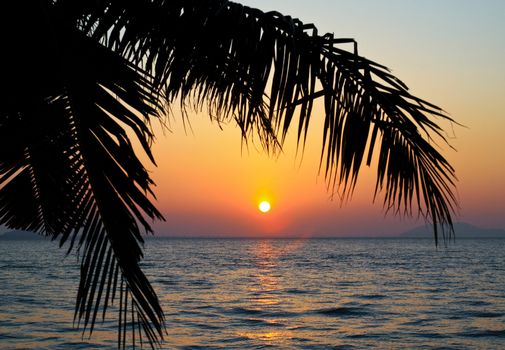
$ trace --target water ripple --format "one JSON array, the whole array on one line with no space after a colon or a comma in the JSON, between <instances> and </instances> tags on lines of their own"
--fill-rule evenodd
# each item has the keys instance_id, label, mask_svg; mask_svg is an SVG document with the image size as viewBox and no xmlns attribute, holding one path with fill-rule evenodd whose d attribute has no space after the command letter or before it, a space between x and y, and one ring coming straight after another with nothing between
<instances>
[{"instance_id":1,"label":"water ripple","mask_svg":"<svg viewBox=\"0 0 505 350\"><path fill-rule=\"evenodd\" d=\"M378 239L340 240L183 240L171 239L146 242L145 272L160 297L167 318L167 334L164 349L463 349L501 349L505 341L505 263L503 259L505 240L463 240L448 249L436 250L430 240L382 240ZM104 325L97 324L91 340L73 327L73 310L80 266L74 259L63 260L64 252L49 242L20 242L0 242L0 349L110 349L116 346L116 324L107 318ZM62 255L61 264L53 258Z\"/></svg>"},{"instance_id":2,"label":"water ripple","mask_svg":"<svg viewBox=\"0 0 505 350\"><path fill-rule=\"evenodd\" d=\"M334 307L330 308L320 309L310 311L313 313L319 314L332 317L349 316L359 316L368 315L369 313L362 308L356 307Z\"/></svg>"}]
</instances>

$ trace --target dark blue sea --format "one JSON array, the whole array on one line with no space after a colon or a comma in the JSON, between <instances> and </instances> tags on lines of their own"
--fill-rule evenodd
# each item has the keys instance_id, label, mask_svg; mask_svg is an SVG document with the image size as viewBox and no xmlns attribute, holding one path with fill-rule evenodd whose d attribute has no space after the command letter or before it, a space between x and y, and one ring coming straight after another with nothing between
<instances>
[{"instance_id":1,"label":"dark blue sea","mask_svg":"<svg viewBox=\"0 0 505 350\"><path fill-rule=\"evenodd\" d=\"M283 240L245 239L153 239L147 241L143 266L160 298L166 314L168 332L163 349L496 349L505 348L505 240L482 239L478 240L464 239L437 248L431 239L287 239ZM53 241L0 241L0 349L110 349L116 346L115 323L112 318L99 325L91 339L73 327L74 305L78 281L79 265L75 254L66 255Z\"/></svg>"}]
</instances>

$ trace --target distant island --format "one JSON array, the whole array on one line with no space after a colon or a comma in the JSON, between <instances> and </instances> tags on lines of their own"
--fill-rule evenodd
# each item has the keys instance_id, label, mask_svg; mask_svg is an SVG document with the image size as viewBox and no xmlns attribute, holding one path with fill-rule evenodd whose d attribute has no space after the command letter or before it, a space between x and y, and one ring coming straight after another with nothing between
<instances>
[{"instance_id":1,"label":"distant island","mask_svg":"<svg viewBox=\"0 0 505 350\"><path fill-rule=\"evenodd\" d=\"M505 230L501 229L490 229L482 228L466 223L455 223L454 226L456 239L463 238L505 238ZM398 237L402 238L433 238L433 232L432 227L428 226L421 226L403 233Z\"/></svg>"}]
</instances>

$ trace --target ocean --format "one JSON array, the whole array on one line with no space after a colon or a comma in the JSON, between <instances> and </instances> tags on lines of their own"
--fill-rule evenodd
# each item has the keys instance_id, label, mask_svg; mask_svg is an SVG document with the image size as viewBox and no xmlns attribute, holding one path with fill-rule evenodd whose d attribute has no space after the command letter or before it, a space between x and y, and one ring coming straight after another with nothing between
<instances>
[{"instance_id":1,"label":"ocean","mask_svg":"<svg viewBox=\"0 0 505 350\"><path fill-rule=\"evenodd\" d=\"M505 239L464 239L436 248L432 239L164 239L147 240L143 267L159 296L167 318L167 333L163 349L496 349L505 348ZM65 257L65 249L58 249L55 241L21 241L0 241L0 349L110 349L116 346L115 323L113 319L98 324L92 337L84 336L73 325L74 306L80 266L74 253Z\"/></svg>"}]
</instances>

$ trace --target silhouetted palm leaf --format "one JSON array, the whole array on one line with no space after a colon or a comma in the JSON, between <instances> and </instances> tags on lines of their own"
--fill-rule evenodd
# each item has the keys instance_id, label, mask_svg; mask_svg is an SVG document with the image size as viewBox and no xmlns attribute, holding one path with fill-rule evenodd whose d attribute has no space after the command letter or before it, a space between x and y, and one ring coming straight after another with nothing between
<instances>
[{"instance_id":1,"label":"silhouetted palm leaf","mask_svg":"<svg viewBox=\"0 0 505 350\"><path fill-rule=\"evenodd\" d=\"M161 215L146 196L152 182L133 150L124 128L132 129L150 157L149 143L152 136L148 127L148 115L155 115L160 106L146 76L123 58L84 35L75 28L67 26L49 12L46 17L38 18L39 12L34 12L28 25L39 32L39 49L54 48L33 62L35 75L34 90L28 92L20 86L2 108L0 130L1 155L0 162L0 222L12 228L38 231L64 242L70 239L71 247L76 239L82 252L81 277L77 298L76 317L91 334L100 308L104 316L110 301L119 298L119 344L125 344L125 328L127 323L138 324L153 346L162 338L163 314L155 293L138 265L142 256L141 245L143 241L139 224L147 231L151 229L144 216L161 219ZM26 84L17 73L26 69L14 56L9 66L13 74L7 81L17 89L17 85Z\"/></svg>"},{"instance_id":2,"label":"silhouetted palm leaf","mask_svg":"<svg viewBox=\"0 0 505 350\"><path fill-rule=\"evenodd\" d=\"M298 139L304 141L308 129L314 100L320 97L324 98L325 114L322 161L326 164L325 171L330 184L340 189L344 195L352 193L362 164L371 165L373 155L378 154L376 193L384 188L386 208L413 214L413 201L419 213L433 222L436 239L438 226L442 226L442 233L452 232L451 212L455 209L454 184L454 170L440 153L428 142L433 135L446 142L441 130L429 115L452 121L441 109L410 94L406 86L384 67L358 55L356 43L350 39L336 39L330 34L319 36L315 27L275 12L266 13L224 0L187 0L183 1L149 1L145 3L134 2L127 5L123 2L109 1L106 8L87 15L83 27L89 35L96 38L153 74L159 84L164 84L165 97L172 103L178 96L183 102L193 98L199 106L207 101L213 114L223 119L234 118L246 135L255 128L266 146L275 143L279 134L284 138L292 123L296 111L298 116ZM353 44L353 53L337 46L342 43Z\"/></svg>"},{"instance_id":3,"label":"silhouetted palm leaf","mask_svg":"<svg viewBox=\"0 0 505 350\"><path fill-rule=\"evenodd\" d=\"M315 99L323 98L325 110L321 161L331 190L339 190L344 197L352 193L362 165L377 162L376 195L383 190L386 209L409 214L416 212L432 221L437 239L437 226L442 226L444 235L453 231L451 215L456 203L453 193L454 170L430 142L432 135L445 142L441 130L431 116L452 120L439 108L410 94L406 86L382 66L358 55L356 43L350 39L336 39L331 35L318 35L316 28L275 12L266 13L224 0L120 0L98 1L69 0L41 1L29 7L20 2L8 10L2 29L20 33L6 41L11 53L2 65L7 70L5 83L11 87L0 108L0 222L10 227L38 231L77 244L82 249L81 280L77 297L76 318L91 332L101 306L103 317L110 303L119 294L119 321L118 344L125 345L127 322L137 321L153 347L162 338L163 314L154 291L137 264L142 257L140 227L150 231L146 218L161 219L161 215L147 197L152 182L132 148L124 128L132 129L151 159L149 117L161 110L158 96L173 104L179 98L184 109L189 103L198 108L207 103L212 115L219 120L235 119L246 138L255 131L266 147L280 145L295 121L299 142L305 141ZM342 50L341 44L353 44L351 51Z\"/></svg>"}]
</instances>

